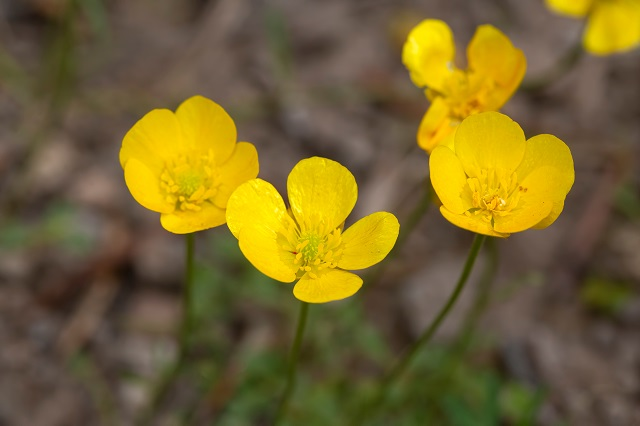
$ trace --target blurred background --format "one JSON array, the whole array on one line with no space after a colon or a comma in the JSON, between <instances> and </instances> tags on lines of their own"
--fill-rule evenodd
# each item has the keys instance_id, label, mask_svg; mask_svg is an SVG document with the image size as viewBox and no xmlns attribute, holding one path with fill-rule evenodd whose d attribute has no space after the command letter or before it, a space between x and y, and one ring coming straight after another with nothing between
<instances>
[{"instance_id":1,"label":"blurred background","mask_svg":"<svg viewBox=\"0 0 640 426\"><path fill-rule=\"evenodd\" d=\"M530 83L549 74L581 40L582 22L553 15L540 0L273 0L1 0L0 5L0 426L128 425L148 413L156 425L267 425L284 383L287 357L299 307L290 286L265 278L243 258L226 226L196 234L196 331L188 364L160 401L152 402L161 379L176 357L184 258L184 239L161 229L158 215L136 204L127 190L117 157L123 136L136 121L153 108L172 108L196 93L220 103L236 121L240 140L252 141L260 155L260 176L284 192L287 174L300 159L316 155L335 159L353 171L359 185L359 200L350 222L379 209L395 213L410 234L383 267L364 272L365 286L353 298L312 308L302 351L298 384L286 422L291 425L340 425L372 391L382 374L427 325L452 291L473 237L445 221L432 204L421 214L428 173L428 156L416 146L415 133L429 102L412 84L401 62L401 47L409 30L423 18L443 18L455 33L460 68L465 66L465 48L477 26L489 22L504 31L528 58L527 89L519 91L503 110L521 125L528 137L546 132L565 140L574 154L576 182L556 223L545 230L526 232L485 245L471 282L432 346L423 351L370 425L640 425L640 73L640 50L607 57L582 56L549 84L538 87Z\"/></svg>"}]
</instances>

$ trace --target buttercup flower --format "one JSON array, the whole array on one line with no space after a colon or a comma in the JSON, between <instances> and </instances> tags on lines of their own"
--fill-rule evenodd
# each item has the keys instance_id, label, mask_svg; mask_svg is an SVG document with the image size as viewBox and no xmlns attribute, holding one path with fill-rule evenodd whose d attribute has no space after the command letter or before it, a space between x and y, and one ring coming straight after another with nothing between
<instances>
[{"instance_id":1,"label":"buttercup flower","mask_svg":"<svg viewBox=\"0 0 640 426\"><path fill-rule=\"evenodd\" d=\"M452 145L440 145L433 150L429 163L432 184L443 205L440 210L444 217L456 226L481 234L500 237L531 228L542 229L552 224L562 211L565 199L574 182L574 171L572 155L568 147L555 136L544 134L535 136L527 140L520 126L505 115L495 112L486 112L468 117L458 127Z\"/></svg>"},{"instance_id":2,"label":"buttercup flower","mask_svg":"<svg viewBox=\"0 0 640 426\"><path fill-rule=\"evenodd\" d=\"M132 195L142 206L161 214L161 224L168 231L179 234L189 233L225 224L225 211L229 197L238 185L258 175L258 159L255 147L247 142L236 143L236 129L233 120L218 104L201 96L194 96L181 104L175 113L166 109L155 109L148 113L133 126L124 137L119 157L126 183Z\"/></svg>"},{"instance_id":3,"label":"buttercup flower","mask_svg":"<svg viewBox=\"0 0 640 426\"><path fill-rule=\"evenodd\" d=\"M403 62L409 71L413 83L424 91L431 104L421 122L417 137L419 146L429 153L442 141L452 134L458 124L469 115L486 111L495 111L501 108L513 94L523 78L526 68L526 60L522 51L514 47L508 38L496 28L490 25L479 26L467 48L467 70L457 69L453 63L455 55L455 46L452 32L444 21L429 19L421 22L410 33L403 49Z\"/></svg>"},{"instance_id":4,"label":"buttercup flower","mask_svg":"<svg viewBox=\"0 0 640 426\"><path fill-rule=\"evenodd\" d=\"M261 179L253 179L241 185L230 198L227 209L227 224L234 236L238 238L241 251L256 268L269 277L282 282L291 282L298 280L293 290L295 297L308 303L322 303L349 297L358 291L362 284L361 277L345 270L359 270L373 265L384 259L394 245L399 231L399 224L393 213L377 212L363 218L343 232L344 221L354 207L357 197L357 186L353 175L339 163L325 158L313 157L299 162L290 173L287 182L288 196L291 208L287 209L281 196L271 184Z\"/></svg>"},{"instance_id":5,"label":"buttercup flower","mask_svg":"<svg viewBox=\"0 0 640 426\"><path fill-rule=\"evenodd\" d=\"M549 8L559 14L579 18L586 18L587 22L583 37L583 45L585 50L596 55L605 55L630 50L640 44L640 0L544 0Z\"/></svg>"}]
</instances>

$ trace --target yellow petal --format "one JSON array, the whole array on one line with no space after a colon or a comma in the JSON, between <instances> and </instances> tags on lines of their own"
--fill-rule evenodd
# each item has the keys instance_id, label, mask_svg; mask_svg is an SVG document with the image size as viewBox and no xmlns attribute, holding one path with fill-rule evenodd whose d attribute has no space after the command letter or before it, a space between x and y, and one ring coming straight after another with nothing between
<instances>
[{"instance_id":1,"label":"yellow petal","mask_svg":"<svg viewBox=\"0 0 640 426\"><path fill-rule=\"evenodd\" d=\"M526 70L526 59L522 51L514 47L509 38L496 28L490 25L481 25L477 29L467 49L468 62L470 71L485 77L489 77L496 86L491 88L485 110L498 110L510 98L522 80Z\"/></svg>"},{"instance_id":2,"label":"yellow petal","mask_svg":"<svg viewBox=\"0 0 640 426\"><path fill-rule=\"evenodd\" d=\"M421 22L411 31L403 48L402 61L409 71L412 80L415 85L422 88L429 87L438 90L442 89L444 80L450 75L453 68L453 62L455 55L455 46L452 32L446 23L439 20L429 19Z\"/></svg>"},{"instance_id":3,"label":"yellow petal","mask_svg":"<svg viewBox=\"0 0 640 426\"><path fill-rule=\"evenodd\" d=\"M327 158L314 157L300 161L288 175L287 186L289 200L293 214L299 224L316 225L323 224L327 233L342 224L353 208L357 199L357 186L354 178L350 171L340 164Z\"/></svg>"},{"instance_id":4,"label":"yellow petal","mask_svg":"<svg viewBox=\"0 0 640 426\"><path fill-rule=\"evenodd\" d=\"M234 151L237 136L235 124L231 118L222 107L210 100L201 96L193 96L182 103L177 110L176 114L184 136L184 142L187 147L207 152L210 148L215 155L216 163L220 165L227 161Z\"/></svg>"},{"instance_id":5,"label":"yellow petal","mask_svg":"<svg viewBox=\"0 0 640 426\"><path fill-rule=\"evenodd\" d=\"M149 112L128 131L123 140L119 156L120 162L123 169L131 158L135 158L144 164L155 174L159 176L165 166L165 162L179 154L182 144L182 136L179 124L174 113L166 109L156 109Z\"/></svg>"},{"instance_id":6,"label":"yellow petal","mask_svg":"<svg viewBox=\"0 0 640 426\"><path fill-rule=\"evenodd\" d=\"M349 297L356 293L362 285L362 279L358 276L352 273L335 269L320 272L316 278L310 278L308 273L304 275L296 284L293 291L295 297L302 301L310 303L324 303L332 301L339 300Z\"/></svg>"},{"instance_id":7,"label":"yellow petal","mask_svg":"<svg viewBox=\"0 0 640 426\"><path fill-rule=\"evenodd\" d=\"M226 208L228 199L235 189L241 184L257 176L259 171L258 154L253 144L245 142L241 142L237 144L231 157L225 163L220 166L219 170L221 183L214 199L214 204L221 208Z\"/></svg>"},{"instance_id":8,"label":"yellow petal","mask_svg":"<svg viewBox=\"0 0 640 426\"><path fill-rule=\"evenodd\" d=\"M450 211L444 206L440 206L441 213L448 221L457 226L464 229L477 233L490 236L505 238L510 235L507 233L501 233L497 232L492 228L490 223L482 219L481 215L474 215L468 216L464 214L457 214Z\"/></svg>"},{"instance_id":9,"label":"yellow petal","mask_svg":"<svg viewBox=\"0 0 640 426\"><path fill-rule=\"evenodd\" d=\"M613 0L596 2L590 14L584 35L583 42L585 49L591 53L598 55L606 55L631 49L640 44L640 3L636 0Z\"/></svg>"},{"instance_id":10,"label":"yellow petal","mask_svg":"<svg viewBox=\"0 0 640 426\"><path fill-rule=\"evenodd\" d=\"M342 235L343 253L338 262L338 267L343 269L354 270L363 269L371 266L379 262L384 259L393 247L397 239L399 231L399 224L397 219L393 214L385 212L377 212L363 218L358 221L346 230Z\"/></svg>"},{"instance_id":11,"label":"yellow petal","mask_svg":"<svg viewBox=\"0 0 640 426\"><path fill-rule=\"evenodd\" d=\"M559 14L571 16L576 17L582 17L586 15L594 2L594 0L545 0L547 7L553 11Z\"/></svg>"},{"instance_id":12,"label":"yellow petal","mask_svg":"<svg viewBox=\"0 0 640 426\"><path fill-rule=\"evenodd\" d=\"M187 211L175 210L173 213L161 214L161 224L167 231L178 234L183 234L190 233L219 226L225 223L225 211L208 202L204 202L200 207L200 211L185 210Z\"/></svg>"},{"instance_id":13,"label":"yellow petal","mask_svg":"<svg viewBox=\"0 0 640 426\"><path fill-rule=\"evenodd\" d=\"M573 159L570 151L567 145L559 139L551 135L544 134L538 135L527 140L527 146L524 158L521 164L516 171L519 180L521 181L538 168L543 167L552 167L557 170L552 187L553 193L549 195L553 202L552 210L547 217L533 227L538 229L542 229L552 224L563 210L564 201L574 182L575 176Z\"/></svg>"},{"instance_id":14,"label":"yellow petal","mask_svg":"<svg viewBox=\"0 0 640 426\"><path fill-rule=\"evenodd\" d=\"M455 151L462 164L466 174L470 177L476 177L482 168L488 170L500 169L510 173L516 169L524 157L526 143L523 131L518 124L505 115L497 112L484 112L467 117L457 128L455 138Z\"/></svg>"},{"instance_id":15,"label":"yellow petal","mask_svg":"<svg viewBox=\"0 0 640 426\"><path fill-rule=\"evenodd\" d=\"M418 145L428 153L429 153L448 136L451 135L457 126L452 120L450 116L450 109L447 103L442 97L439 96L434 98L429 108L421 121L417 135Z\"/></svg>"},{"instance_id":16,"label":"yellow petal","mask_svg":"<svg viewBox=\"0 0 640 426\"><path fill-rule=\"evenodd\" d=\"M285 282L293 282L296 277L296 272L298 268L294 266L295 255L283 249L278 242L278 234L271 226L259 221L254 224L243 227L239 235L239 246L242 252L255 268L264 274L278 281Z\"/></svg>"},{"instance_id":17,"label":"yellow petal","mask_svg":"<svg viewBox=\"0 0 640 426\"><path fill-rule=\"evenodd\" d=\"M165 196L161 191L159 184L160 178L153 173L148 167L136 158L130 158L127 162L124 168L124 175L126 184L135 200L147 209L162 213L171 213L175 208L175 203L171 203L167 202Z\"/></svg>"},{"instance_id":18,"label":"yellow petal","mask_svg":"<svg viewBox=\"0 0 640 426\"><path fill-rule=\"evenodd\" d=\"M455 214L461 214L472 207L465 202L462 196L467 185L467 177L460 161L453 151L446 146L440 145L430 154L429 163L430 176L433 187L440 200L447 210Z\"/></svg>"},{"instance_id":19,"label":"yellow petal","mask_svg":"<svg viewBox=\"0 0 640 426\"><path fill-rule=\"evenodd\" d=\"M522 192L517 207L503 217L495 217L494 229L498 232L510 233L519 232L531 228L544 219L550 214L554 204L554 200L557 196L557 191L554 184L559 174L558 170L552 167L540 167L529 174L529 175L519 183L526 191Z\"/></svg>"},{"instance_id":20,"label":"yellow petal","mask_svg":"<svg viewBox=\"0 0 640 426\"><path fill-rule=\"evenodd\" d=\"M282 198L273 185L261 179L252 179L242 184L236 189L228 200L226 214L227 225L234 236L238 238L243 228L249 226L260 226L270 230L275 233L279 231L284 220L284 216L287 215L286 207Z\"/></svg>"}]
</instances>

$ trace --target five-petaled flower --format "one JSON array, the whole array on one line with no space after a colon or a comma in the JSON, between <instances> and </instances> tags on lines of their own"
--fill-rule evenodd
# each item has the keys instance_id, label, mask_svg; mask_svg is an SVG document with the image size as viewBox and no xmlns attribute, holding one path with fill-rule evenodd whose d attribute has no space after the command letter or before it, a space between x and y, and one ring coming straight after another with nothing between
<instances>
[{"instance_id":1,"label":"five-petaled flower","mask_svg":"<svg viewBox=\"0 0 640 426\"><path fill-rule=\"evenodd\" d=\"M545 0L548 7L556 13L577 18L587 18L587 22L583 37L583 46L587 51L596 55L605 55L630 50L640 44L640 0Z\"/></svg>"},{"instance_id":2,"label":"five-petaled flower","mask_svg":"<svg viewBox=\"0 0 640 426\"><path fill-rule=\"evenodd\" d=\"M201 96L194 96L182 103L175 113L166 109L155 109L148 113L133 126L124 137L119 155L126 183L133 197L143 206L153 211L161 213L161 224L168 231L180 234L189 233L225 224L225 212L229 196L242 183L258 175L258 159L255 147L247 142L236 143L236 128L232 119L218 104Z\"/></svg>"},{"instance_id":3,"label":"five-petaled flower","mask_svg":"<svg viewBox=\"0 0 640 426\"><path fill-rule=\"evenodd\" d=\"M452 32L444 21L429 19L421 22L410 33L403 49L402 59L415 85L423 89L431 104L420 124L417 137L419 146L429 153L442 141L453 133L457 125L468 116L479 112L499 110L513 94L523 78L526 68L526 60L522 51L514 47L508 38L496 28L490 25L479 26L467 48L467 70L458 69L453 63L455 55L455 46Z\"/></svg>"},{"instance_id":4,"label":"five-petaled flower","mask_svg":"<svg viewBox=\"0 0 640 426\"><path fill-rule=\"evenodd\" d=\"M356 293L362 285L362 278L345 270L357 270L369 267L383 260L394 245L399 231L399 224L393 213L377 212L365 217L343 231L344 222L356 203L357 195L357 186L353 175L339 163L325 158L313 157L299 162L290 173L287 182L287 187L290 209L287 209L281 196L271 184L261 179L253 179L243 184L232 194L227 207L227 224L234 236L238 238L241 251L256 268L269 277L282 282L292 282L299 279L293 290L295 297L305 302L320 303L343 299Z\"/></svg>"},{"instance_id":5,"label":"five-petaled flower","mask_svg":"<svg viewBox=\"0 0 640 426\"><path fill-rule=\"evenodd\" d=\"M459 126L451 144L442 144L434 149L430 157L430 171L432 184L443 205L440 209L443 216L453 224L465 229L490 236L507 237L512 233L532 228L539 229L545 228L554 222L563 209L565 199L574 182L574 166L570 150L562 141L554 136L545 134L535 136L527 140L520 126L505 115L495 112L486 112L468 117Z\"/></svg>"}]
</instances>

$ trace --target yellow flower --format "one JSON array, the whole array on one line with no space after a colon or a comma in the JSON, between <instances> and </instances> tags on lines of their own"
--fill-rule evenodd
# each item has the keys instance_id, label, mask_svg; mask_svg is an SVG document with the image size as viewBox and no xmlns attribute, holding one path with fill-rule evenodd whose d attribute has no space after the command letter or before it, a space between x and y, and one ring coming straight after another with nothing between
<instances>
[{"instance_id":1,"label":"yellow flower","mask_svg":"<svg viewBox=\"0 0 640 426\"><path fill-rule=\"evenodd\" d=\"M416 86L425 89L425 93L431 104L421 122L417 137L419 146L429 153L444 139L451 136L456 127L464 118L474 113L499 110L513 94L523 78L526 68L526 59L522 51L514 47L508 38L496 28L490 25L479 26L467 48L467 70L457 69L453 63L455 55L455 46L452 32L445 22L431 19L422 21L410 33L403 49L403 62L409 71L412 80Z\"/></svg>"},{"instance_id":2,"label":"yellow flower","mask_svg":"<svg viewBox=\"0 0 640 426\"><path fill-rule=\"evenodd\" d=\"M258 175L258 159L255 147L247 142L236 143L236 130L234 122L221 106L201 96L194 96L182 103L175 113L166 109L155 109L148 113L133 126L124 137L119 157L127 186L135 200L148 209L161 213L161 224L168 231L179 234L189 233L225 224L225 211L229 197L238 185Z\"/></svg>"},{"instance_id":3,"label":"yellow flower","mask_svg":"<svg viewBox=\"0 0 640 426\"><path fill-rule=\"evenodd\" d=\"M362 278L345 270L357 270L369 267L383 260L394 245L399 231L399 224L393 213L377 212L361 219L343 232L344 222L356 203L357 195L357 186L353 175L339 163L325 158L313 157L299 162L290 173L287 182L288 197L291 207L287 209L281 196L271 184L261 179L253 179L241 185L230 198L227 210L227 223L234 236L238 238L241 251L256 268L269 277L282 282L292 282L299 279L293 290L295 297L308 303L322 303L345 298L355 294L362 285Z\"/></svg>"},{"instance_id":4,"label":"yellow flower","mask_svg":"<svg viewBox=\"0 0 640 426\"><path fill-rule=\"evenodd\" d=\"M468 117L458 127L452 145L441 145L435 148L430 157L430 169L432 185L443 204L440 209L444 217L456 226L481 234L500 237L531 228L542 229L552 224L562 211L565 199L574 181L573 160L569 148L555 136L545 134L526 139L520 126L505 115L495 112L486 112Z\"/></svg>"},{"instance_id":5,"label":"yellow flower","mask_svg":"<svg viewBox=\"0 0 640 426\"><path fill-rule=\"evenodd\" d=\"M559 14L579 18L587 17L587 22L583 37L583 45L585 50L596 55L603 55L630 50L640 44L640 0L545 0L548 8Z\"/></svg>"}]
</instances>

